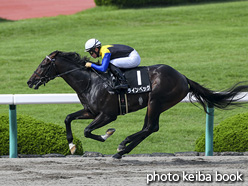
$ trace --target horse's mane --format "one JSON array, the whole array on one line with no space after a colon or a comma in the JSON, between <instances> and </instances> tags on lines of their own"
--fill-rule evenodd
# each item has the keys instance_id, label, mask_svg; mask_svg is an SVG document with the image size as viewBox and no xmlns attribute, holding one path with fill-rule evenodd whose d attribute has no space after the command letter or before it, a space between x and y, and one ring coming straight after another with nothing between
<instances>
[{"instance_id":1,"label":"horse's mane","mask_svg":"<svg viewBox=\"0 0 248 186\"><path fill-rule=\"evenodd\" d=\"M65 52L59 51L55 51L50 54L51 55L53 54L56 53L55 56L57 56L61 57L70 62L76 64L80 65L85 66L86 62L88 62L95 63L91 61L90 60L87 56L81 57L80 54L79 54L76 52Z\"/></svg>"}]
</instances>

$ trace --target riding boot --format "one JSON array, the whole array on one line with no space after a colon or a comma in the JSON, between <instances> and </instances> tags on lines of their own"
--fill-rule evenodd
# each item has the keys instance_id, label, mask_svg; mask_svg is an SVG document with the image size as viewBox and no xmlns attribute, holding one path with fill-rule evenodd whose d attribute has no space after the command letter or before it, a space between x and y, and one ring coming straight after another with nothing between
<instances>
[{"instance_id":1,"label":"riding boot","mask_svg":"<svg viewBox=\"0 0 248 186\"><path fill-rule=\"evenodd\" d=\"M125 77L119 68L115 66L112 64L108 65L110 66L110 69L113 74L118 80L119 84L118 84L113 88L116 89L128 89L128 84Z\"/></svg>"}]
</instances>

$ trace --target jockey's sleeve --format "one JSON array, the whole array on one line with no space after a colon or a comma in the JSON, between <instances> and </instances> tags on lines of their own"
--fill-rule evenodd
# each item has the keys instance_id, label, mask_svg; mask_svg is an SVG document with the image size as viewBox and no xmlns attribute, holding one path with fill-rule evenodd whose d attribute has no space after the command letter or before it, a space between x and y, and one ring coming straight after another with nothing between
<instances>
[{"instance_id":1,"label":"jockey's sleeve","mask_svg":"<svg viewBox=\"0 0 248 186\"><path fill-rule=\"evenodd\" d=\"M112 53L105 53L105 54L102 60L102 64L100 65L92 64L91 67L99 71L104 72L106 71L109 65L111 54Z\"/></svg>"}]
</instances>

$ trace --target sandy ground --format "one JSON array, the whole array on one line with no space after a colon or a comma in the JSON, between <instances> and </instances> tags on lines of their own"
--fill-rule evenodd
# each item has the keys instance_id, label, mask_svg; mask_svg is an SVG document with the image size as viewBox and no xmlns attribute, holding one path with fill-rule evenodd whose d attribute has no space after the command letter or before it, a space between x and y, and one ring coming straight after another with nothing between
<instances>
[{"instance_id":1,"label":"sandy ground","mask_svg":"<svg viewBox=\"0 0 248 186\"><path fill-rule=\"evenodd\" d=\"M14 159L4 158L0 158L0 180L1 186L47 186L45 185L58 186L100 185L105 186L109 185L114 186L130 186L135 185L139 186L146 185L149 181L151 185L223 185L248 185L248 156L220 156L204 157L195 156L191 157L179 156L177 157L125 157L120 160L115 160L110 157L102 157L50 158L18 158ZM222 182L217 181L222 179ZM228 179L232 181L227 182Z\"/></svg>"}]
</instances>

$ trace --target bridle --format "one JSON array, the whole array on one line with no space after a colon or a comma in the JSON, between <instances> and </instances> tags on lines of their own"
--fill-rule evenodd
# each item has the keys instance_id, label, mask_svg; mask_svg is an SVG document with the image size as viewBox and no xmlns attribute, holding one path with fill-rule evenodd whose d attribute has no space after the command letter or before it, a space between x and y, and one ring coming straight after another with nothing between
<instances>
[{"instance_id":1,"label":"bridle","mask_svg":"<svg viewBox=\"0 0 248 186\"><path fill-rule=\"evenodd\" d=\"M55 62L56 60L55 58L51 58L48 56L46 56L46 60L47 59L51 62L40 66L42 67L40 68L44 68L48 66L48 67L43 75L39 73L36 71L34 71L35 74L40 77L40 79L37 83L36 86L38 86L44 84L44 87L46 83L51 80L55 79L56 77L60 77L64 75L68 74L74 71L85 68L84 66L70 70L62 73L58 73ZM55 70L55 75L53 76L49 76L49 74L53 68L54 72Z\"/></svg>"}]
</instances>

